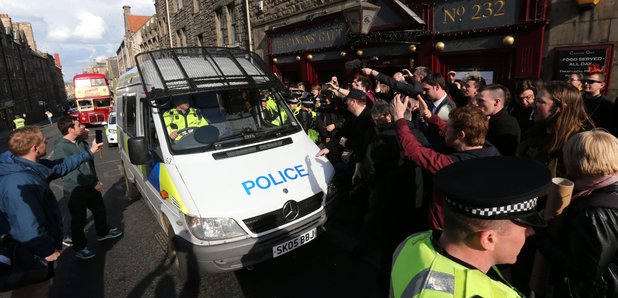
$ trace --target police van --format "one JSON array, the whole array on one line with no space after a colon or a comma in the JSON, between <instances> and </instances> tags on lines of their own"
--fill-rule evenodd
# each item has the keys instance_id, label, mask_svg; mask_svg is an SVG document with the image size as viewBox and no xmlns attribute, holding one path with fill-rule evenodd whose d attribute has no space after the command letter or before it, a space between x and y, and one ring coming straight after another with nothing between
<instances>
[{"instance_id":1,"label":"police van","mask_svg":"<svg viewBox=\"0 0 618 298\"><path fill-rule=\"evenodd\" d=\"M119 145L128 196L134 198L141 196L156 217L167 237L168 244L181 272L219 272L235 270L281 256L314 240L322 231L327 218L326 209L333 200L334 188L330 183L334 173L332 165L323 157L315 157L319 149L308 137L283 100L283 85L256 54L239 49L219 48L173 48L139 54L136 58L137 67L124 74L119 80L115 99ZM188 103L193 120L199 119L200 126L183 125L190 122L174 111L178 102ZM275 115L275 119L266 118L266 114Z\"/></svg>"}]
</instances>

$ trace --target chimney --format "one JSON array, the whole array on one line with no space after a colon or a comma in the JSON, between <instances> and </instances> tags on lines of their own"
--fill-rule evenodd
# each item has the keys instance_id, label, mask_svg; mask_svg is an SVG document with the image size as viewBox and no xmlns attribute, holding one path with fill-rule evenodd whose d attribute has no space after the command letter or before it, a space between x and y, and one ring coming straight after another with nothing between
<instances>
[{"instance_id":1,"label":"chimney","mask_svg":"<svg viewBox=\"0 0 618 298\"><path fill-rule=\"evenodd\" d=\"M54 58L56 65L58 68L62 69L62 64L61 66L60 58L58 53L54 53Z\"/></svg>"},{"instance_id":2,"label":"chimney","mask_svg":"<svg viewBox=\"0 0 618 298\"><path fill-rule=\"evenodd\" d=\"M126 5L124 6L123 7L124 24L125 30L125 37L128 37L130 34L130 30L131 30L128 18L131 14L131 7L128 5Z\"/></svg>"}]
</instances>

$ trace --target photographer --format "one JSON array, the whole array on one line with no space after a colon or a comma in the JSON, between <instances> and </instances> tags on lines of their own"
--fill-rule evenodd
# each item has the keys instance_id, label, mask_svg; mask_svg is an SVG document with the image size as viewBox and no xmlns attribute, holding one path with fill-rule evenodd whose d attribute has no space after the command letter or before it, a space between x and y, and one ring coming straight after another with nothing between
<instances>
[{"instance_id":1,"label":"photographer","mask_svg":"<svg viewBox=\"0 0 618 298\"><path fill-rule=\"evenodd\" d=\"M409 84L404 81L398 81L393 78L379 72L370 68L362 68L361 71L363 75L370 75L374 77L378 80L384 83L392 89L392 90L403 93L405 95L415 98L417 94L422 93L421 83L419 82L428 74L422 75L416 75L416 70L413 78L417 83ZM420 78L417 82L417 77ZM409 71L406 72L409 73Z\"/></svg>"},{"instance_id":2,"label":"photographer","mask_svg":"<svg viewBox=\"0 0 618 298\"><path fill-rule=\"evenodd\" d=\"M345 117L346 113L349 114L346 110L341 99L335 97L332 91L327 89L322 92L320 101L316 102L317 122L317 127L320 137L320 143L327 143L337 132L338 128L342 127L345 121Z\"/></svg>"}]
</instances>

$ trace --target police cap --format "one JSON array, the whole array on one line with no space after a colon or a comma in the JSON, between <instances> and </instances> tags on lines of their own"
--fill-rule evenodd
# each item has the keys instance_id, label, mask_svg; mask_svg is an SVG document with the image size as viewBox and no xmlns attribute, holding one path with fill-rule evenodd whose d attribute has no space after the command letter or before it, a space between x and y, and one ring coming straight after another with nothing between
<instances>
[{"instance_id":1,"label":"police cap","mask_svg":"<svg viewBox=\"0 0 618 298\"><path fill-rule=\"evenodd\" d=\"M304 106L311 107L309 106L314 106L314 101L312 99L308 98L305 98L301 100L301 104Z\"/></svg>"},{"instance_id":2,"label":"police cap","mask_svg":"<svg viewBox=\"0 0 618 298\"><path fill-rule=\"evenodd\" d=\"M472 159L458 162L444 168L436 173L434 177L434 183L439 191L445 196L444 202L456 211L471 217L483 219L510 219L527 226L545 226L544 222L535 209L539 197L544 195L551 182L551 175L547 167L534 160L514 157L499 156Z\"/></svg>"},{"instance_id":3,"label":"police cap","mask_svg":"<svg viewBox=\"0 0 618 298\"><path fill-rule=\"evenodd\" d=\"M284 94L284 98L287 103L296 104L300 103L299 102L299 99L293 94L289 93L285 93L287 94Z\"/></svg>"}]
</instances>

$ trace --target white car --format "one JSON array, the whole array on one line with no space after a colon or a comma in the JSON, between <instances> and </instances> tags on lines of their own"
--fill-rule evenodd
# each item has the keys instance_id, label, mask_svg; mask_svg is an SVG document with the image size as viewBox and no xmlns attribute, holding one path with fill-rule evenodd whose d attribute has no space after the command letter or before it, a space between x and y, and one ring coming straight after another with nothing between
<instances>
[{"instance_id":1,"label":"white car","mask_svg":"<svg viewBox=\"0 0 618 298\"><path fill-rule=\"evenodd\" d=\"M117 130L117 126L116 124L117 120L115 112L111 112L108 118L108 121L105 127L106 127L105 131L107 139L108 145L110 147L114 145L112 144L118 144Z\"/></svg>"}]
</instances>

